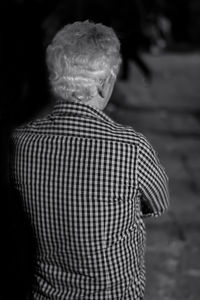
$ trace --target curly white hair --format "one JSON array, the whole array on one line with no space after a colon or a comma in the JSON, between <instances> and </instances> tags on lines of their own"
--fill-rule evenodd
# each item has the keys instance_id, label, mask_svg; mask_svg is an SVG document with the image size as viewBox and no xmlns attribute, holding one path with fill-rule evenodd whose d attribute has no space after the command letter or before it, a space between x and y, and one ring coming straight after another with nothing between
<instances>
[{"instance_id":1,"label":"curly white hair","mask_svg":"<svg viewBox=\"0 0 200 300\"><path fill-rule=\"evenodd\" d=\"M88 101L90 98L95 97L103 85L105 80L111 75L115 77L117 76L121 61L120 50L120 43L118 38L113 29L102 24L97 24L87 21L82 22L77 22L67 25L56 34L51 43L47 48L46 53L46 59L49 72L49 79L54 94L59 97L67 100L76 99L83 101Z\"/></svg>"}]
</instances>

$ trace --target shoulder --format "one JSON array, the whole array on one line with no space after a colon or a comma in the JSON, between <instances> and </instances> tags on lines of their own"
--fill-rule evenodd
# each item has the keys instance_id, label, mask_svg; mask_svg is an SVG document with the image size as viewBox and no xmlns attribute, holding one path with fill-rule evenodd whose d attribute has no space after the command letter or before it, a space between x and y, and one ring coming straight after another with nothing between
<instances>
[{"instance_id":1,"label":"shoulder","mask_svg":"<svg viewBox=\"0 0 200 300\"><path fill-rule=\"evenodd\" d=\"M106 130L109 138L110 136L111 140L113 138L120 142L122 142L134 145L139 146L141 137L142 135L141 133L136 131L132 126L124 125L114 121L112 121L105 125L105 122L102 127L107 127L105 128Z\"/></svg>"},{"instance_id":2,"label":"shoulder","mask_svg":"<svg viewBox=\"0 0 200 300\"><path fill-rule=\"evenodd\" d=\"M151 143L145 135L141 133L138 133L139 141L139 145L141 152L142 150L146 151L145 150L149 152L150 151L154 151L153 147Z\"/></svg>"},{"instance_id":3,"label":"shoulder","mask_svg":"<svg viewBox=\"0 0 200 300\"><path fill-rule=\"evenodd\" d=\"M38 132L41 126L41 128L49 127L48 125L50 122L48 117L38 118L35 119L28 122L22 124L14 128L13 127L12 135L16 136L17 135L29 134L40 133Z\"/></svg>"}]
</instances>

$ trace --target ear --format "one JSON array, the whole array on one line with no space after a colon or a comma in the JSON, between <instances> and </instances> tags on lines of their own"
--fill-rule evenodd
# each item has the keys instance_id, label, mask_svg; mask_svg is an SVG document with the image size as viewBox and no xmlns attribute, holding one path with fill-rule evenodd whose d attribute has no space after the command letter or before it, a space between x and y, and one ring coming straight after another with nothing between
<instances>
[{"instance_id":1,"label":"ear","mask_svg":"<svg viewBox=\"0 0 200 300\"><path fill-rule=\"evenodd\" d=\"M115 78L111 75L107 77L103 84L101 88L98 89L99 94L102 98L107 99L107 98L109 99L112 93L115 82Z\"/></svg>"}]
</instances>

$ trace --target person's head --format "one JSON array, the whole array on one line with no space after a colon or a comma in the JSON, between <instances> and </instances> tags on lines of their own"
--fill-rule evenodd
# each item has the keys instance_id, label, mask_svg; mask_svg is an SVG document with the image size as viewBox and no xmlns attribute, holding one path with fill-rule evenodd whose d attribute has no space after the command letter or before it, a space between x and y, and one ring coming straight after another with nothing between
<instances>
[{"instance_id":1,"label":"person's head","mask_svg":"<svg viewBox=\"0 0 200 300\"><path fill-rule=\"evenodd\" d=\"M110 28L101 24L95 24L88 21L78 22L67 25L56 34L51 43L47 48L46 59L49 72L49 80L54 95L59 98L69 101L80 101L94 106L100 109L104 109L111 95L114 84L118 73L121 60L120 51L120 43L112 28Z\"/></svg>"}]
</instances>

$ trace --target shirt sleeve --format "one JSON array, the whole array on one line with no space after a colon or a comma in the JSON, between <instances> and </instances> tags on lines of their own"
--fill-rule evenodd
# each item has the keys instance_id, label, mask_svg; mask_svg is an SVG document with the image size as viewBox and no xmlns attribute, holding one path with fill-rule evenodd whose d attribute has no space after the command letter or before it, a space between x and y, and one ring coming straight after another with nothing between
<instances>
[{"instance_id":1,"label":"shirt sleeve","mask_svg":"<svg viewBox=\"0 0 200 300\"><path fill-rule=\"evenodd\" d=\"M168 178L163 167L160 163L155 151L151 145L143 135L140 135L139 153L138 162L138 184L140 195L141 203L141 207L142 213L144 217L153 216L158 216L165 212L169 206L169 199Z\"/></svg>"}]
</instances>

